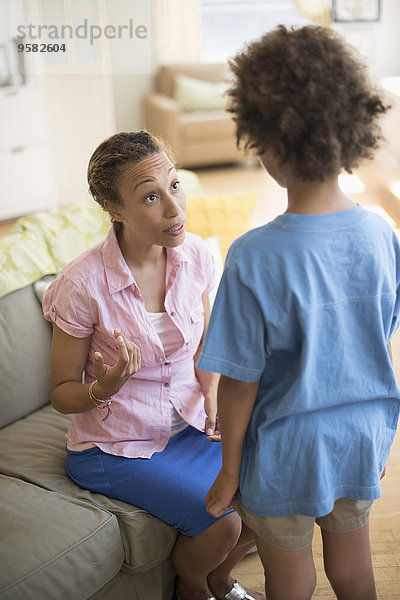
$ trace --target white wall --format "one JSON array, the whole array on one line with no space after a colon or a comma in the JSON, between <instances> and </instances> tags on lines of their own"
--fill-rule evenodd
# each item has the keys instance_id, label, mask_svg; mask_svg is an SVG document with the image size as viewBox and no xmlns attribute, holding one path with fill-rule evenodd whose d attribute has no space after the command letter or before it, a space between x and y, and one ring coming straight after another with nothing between
<instances>
[{"instance_id":1,"label":"white wall","mask_svg":"<svg viewBox=\"0 0 400 600\"><path fill-rule=\"evenodd\" d=\"M338 23L334 24L334 28L338 31L352 44L357 47L360 52L366 59L373 75L378 79L388 76L396 76L400 74L400 0L381 0L382 11L381 22L377 23Z\"/></svg>"},{"instance_id":2,"label":"white wall","mask_svg":"<svg viewBox=\"0 0 400 600\"><path fill-rule=\"evenodd\" d=\"M89 198L86 172L89 159L98 144L106 138L115 132L114 110L110 84L107 77L101 74L91 73L86 74L68 73L47 73L44 80L50 139L57 193L57 202L60 207L73 203L85 201Z\"/></svg>"},{"instance_id":3,"label":"white wall","mask_svg":"<svg viewBox=\"0 0 400 600\"><path fill-rule=\"evenodd\" d=\"M152 0L106 0L107 21L114 24L128 23L132 20L133 28L138 26L147 28L146 38L143 29L140 30L140 37L124 38L120 40L110 40L109 45L116 124L116 130L121 131L137 130L145 127L143 104L143 95L152 90L154 74L156 67L154 48L154 38L152 28Z\"/></svg>"},{"instance_id":4,"label":"white wall","mask_svg":"<svg viewBox=\"0 0 400 600\"><path fill-rule=\"evenodd\" d=\"M381 25L378 30L377 39L377 53L375 65L376 72L381 76L395 76L400 75L400 4L399 0L382 0L383 6L383 20Z\"/></svg>"}]
</instances>

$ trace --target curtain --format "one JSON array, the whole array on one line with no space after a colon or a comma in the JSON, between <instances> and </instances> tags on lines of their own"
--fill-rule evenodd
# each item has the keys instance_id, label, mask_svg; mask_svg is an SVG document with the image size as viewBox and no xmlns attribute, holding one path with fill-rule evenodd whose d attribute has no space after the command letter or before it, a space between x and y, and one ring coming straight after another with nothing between
<instances>
[{"instance_id":1,"label":"curtain","mask_svg":"<svg viewBox=\"0 0 400 600\"><path fill-rule=\"evenodd\" d=\"M152 4L156 59L159 64L168 64L178 62L199 62L202 58L202 28L200 4L200 0L153 0Z\"/></svg>"}]
</instances>

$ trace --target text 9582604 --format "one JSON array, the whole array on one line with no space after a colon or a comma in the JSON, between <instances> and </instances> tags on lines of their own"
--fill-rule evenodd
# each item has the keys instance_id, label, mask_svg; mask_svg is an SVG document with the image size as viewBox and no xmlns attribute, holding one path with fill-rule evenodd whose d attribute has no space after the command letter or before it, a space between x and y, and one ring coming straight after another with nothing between
<instances>
[{"instance_id":1,"label":"text 9582604","mask_svg":"<svg viewBox=\"0 0 400 600\"><path fill-rule=\"evenodd\" d=\"M66 44L51 44L39 43L41 44L33 43L27 43L25 44L21 43L17 45L18 52L27 52L25 53L34 52L66 52Z\"/></svg>"}]
</instances>

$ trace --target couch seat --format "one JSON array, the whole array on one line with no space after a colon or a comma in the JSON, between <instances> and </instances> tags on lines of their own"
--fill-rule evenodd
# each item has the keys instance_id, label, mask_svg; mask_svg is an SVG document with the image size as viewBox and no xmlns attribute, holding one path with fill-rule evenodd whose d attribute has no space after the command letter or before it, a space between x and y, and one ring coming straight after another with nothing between
<instances>
[{"instance_id":1,"label":"couch seat","mask_svg":"<svg viewBox=\"0 0 400 600\"><path fill-rule=\"evenodd\" d=\"M11 477L16 477L40 487L81 500L91 503L108 511L117 517L119 527L125 554L124 570L133 573L142 573L170 558L178 532L168 525L141 509L123 502L84 490L71 481L65 471L65 435L70 423L69 417L60 414L49 405L0 430L0 472ZM30 502L25 502L24 506L29 506ZM106 543L102 548L108 548Z\"/></svg>"},{"instance_id":2,"label":"couch seat","mask_svg":"<svg viewBox=\"0 0 400 600\"><path fill-rule=\"evenodd\" d=\"M47 599L74 600L88 597L110 580L122 568L124 553L116 517L110 513L81 500L69 498L14 478L0 475L0 484L2 503L0 511L1 519L1 552L2 558L0 581L0 599L5 600Z\"/></svg>"}]
</instances>

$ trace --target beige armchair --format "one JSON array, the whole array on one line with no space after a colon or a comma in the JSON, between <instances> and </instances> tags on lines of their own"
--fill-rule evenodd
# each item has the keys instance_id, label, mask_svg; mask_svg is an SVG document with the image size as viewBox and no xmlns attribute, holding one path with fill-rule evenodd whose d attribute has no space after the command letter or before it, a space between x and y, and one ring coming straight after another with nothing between
<instances>
[{"instance_id":1,"label":"beige armchair","mask_svg":"<svg viewBox=\"0 0 400 600\"><path fill-rule=\"evenodd\" d=\"M165 139L171 145L178 165L185 167L192 167L233 162L242 160L245 156L236 148L235 129L230 114L222 110L196 111L192 112L184 111L179 104L173 97L174 82L177 75L182 75L212 82L221 82L227 77L227 64L211 63L213 64L177 64L160 67L156 77L156 91L146 95L145 100L146 128L151 132Z\"/></svg>"}]
</instances>

